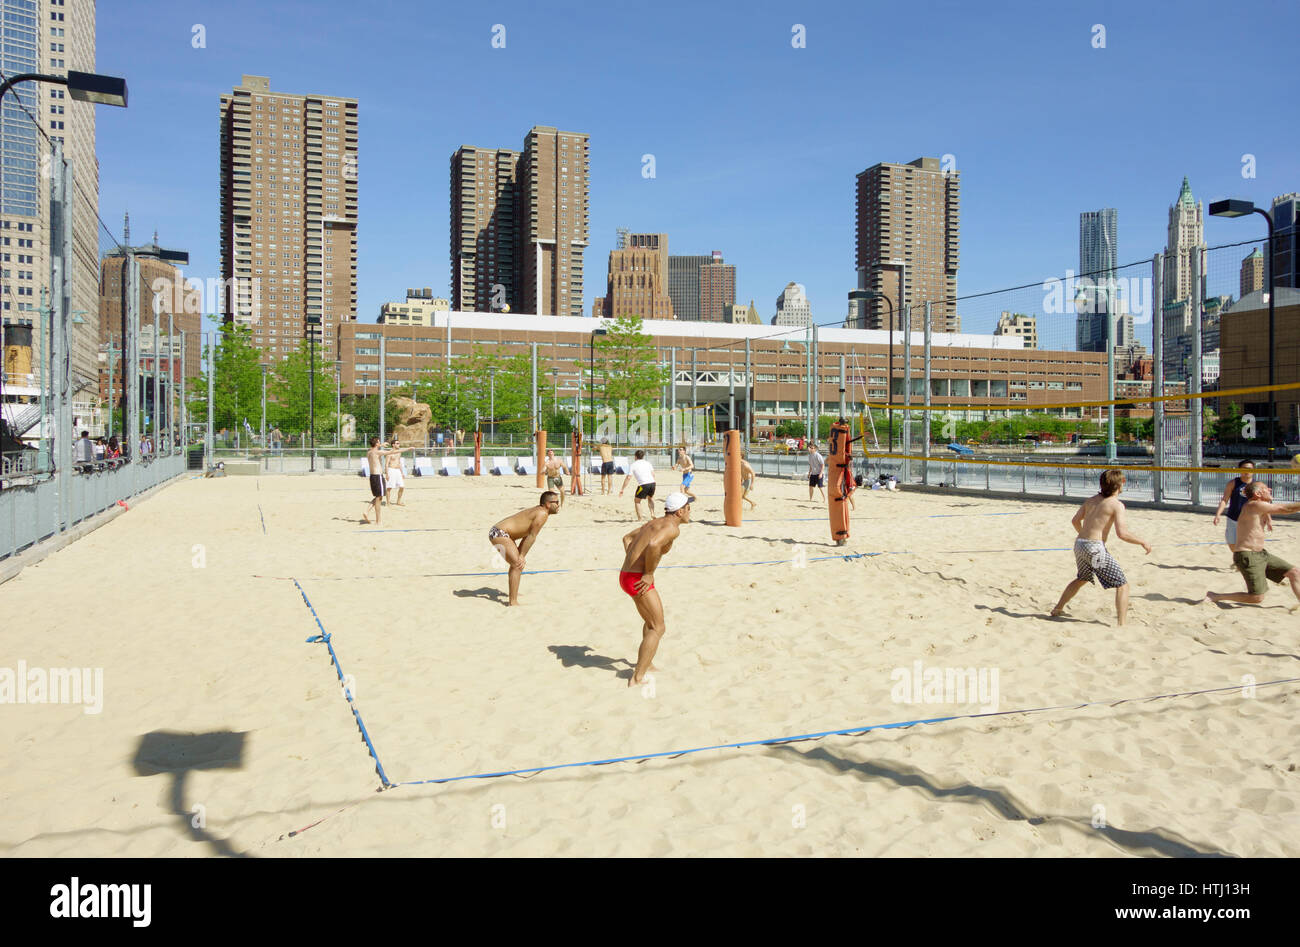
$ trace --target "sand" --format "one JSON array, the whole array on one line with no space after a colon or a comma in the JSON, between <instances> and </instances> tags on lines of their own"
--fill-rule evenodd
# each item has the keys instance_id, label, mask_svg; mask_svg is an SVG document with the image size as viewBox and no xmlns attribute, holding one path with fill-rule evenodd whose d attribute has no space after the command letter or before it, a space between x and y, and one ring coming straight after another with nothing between
<instances>
[{"instance_id":1,"label":"sand","mask_svg":"<svg viewBox=\"0 0 1300 947\"><path fill-rule=\"evenodd\" d=\"M631 497L569 497L530 555L522 585L523 608L509 609L485 531L494 521L538 500L531 478L410 479L404 507L384 509L381 527L358 525L368 489L360 478L344 474L183 480L0 587L0 666L103 668L102 712L61 704L0 704L0 742L11 749L0 778L0 852L15 856L604 855L1300 855L1300 683L1243 690L1241 684L1300 677L1300 624L1289 589L1273 586L1264 607L1198 605L1206 590L1243 588L1208 514L1132 510L1131 527L1157 548L1111 543L1133 586L1130 625L1114 626L1113 594L1089 587L1073 601L1067 621L1046 616L1073 571L1071 505L920 492L859 493L849 547L831 547L823 503L808 503L806 484L762 478L743 527L722 526L720 476L698 474L696 514L663 564L657 575L668 621L653 687L627 687L641 622L616 581L622 535L633 526ZM899 678L955 667L997 674L997 711L1064 706L1058 710L942 722L803 742L384 791L331 663L316 617L329 634L388 779L400 783L956 715L991 709L963 694L902 694ZM1279 521L1270 549L1300 563L1300 523ZM1226 692L1146 701L1137 698L1213 688ZM661 471L661 497L677 478Z\"/></svg>"}]
</instances>

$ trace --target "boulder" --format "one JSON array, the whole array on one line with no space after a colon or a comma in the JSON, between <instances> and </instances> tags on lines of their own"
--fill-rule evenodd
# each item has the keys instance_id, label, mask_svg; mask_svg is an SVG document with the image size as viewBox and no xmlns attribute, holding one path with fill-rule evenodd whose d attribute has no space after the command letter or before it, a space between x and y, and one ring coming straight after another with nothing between
<instances>
[{"instance_id":1,"label":"boulder","mask_svg":"<svg viewBox=\"0 0 1300 947\"><path fill-rule=\"evenodd\" d=\"M390 400L396 406L398 413L398 420L391 435L405 444L423 445L427 443L432 416L431 407L407 397L395 397Z\"/></svg>"}]
</instances>

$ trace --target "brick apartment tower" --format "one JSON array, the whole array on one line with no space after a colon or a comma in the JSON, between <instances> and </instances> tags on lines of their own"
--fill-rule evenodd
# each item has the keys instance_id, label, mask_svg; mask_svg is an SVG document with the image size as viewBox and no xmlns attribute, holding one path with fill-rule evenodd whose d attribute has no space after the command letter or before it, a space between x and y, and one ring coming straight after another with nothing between
<instances>
[{"instance_id":1,"label":"brick apartment tower","mask_svg":"<svg viewBox=\"0 0 1300 947\"><path fill-rule=\"evenodd\" d=\"M878 163L857 175L857 219L856 262L859 288L881 292L892 302L896 328L902 328L900 300L913 305L912 326L923 328L925 301L932 302L932 328L940 333L961 331L955 302L959 261L959 172L941 170L939 158L919 158L907 164ZM890 306L881 298L866 300L866 329L889 329ZM906 263L906 285L900 293L900 268L893 260Z\"/></svg>"},{"instance_id":2,"label":"brick apartment tower","mask_svg":"<svg viewBox=\"0 0 1300 947\"><path fill-rule=\"evenodd\" d=\"M1239 298L1243 298L1251 292L1262 290L1265 284L1265 267L1266 259L1264 253L1258 247L1242 260L1240 272Z\"/></svg>"},{"instance_id":3,"label":"brick apartment tower","mask_svg":"<svg viewBox=\"0 0 1300 947\"><path fill-rule=\"evenodd\" d=\"M518 313L583 316L583 256L589 241L589 135L536 125L527 133L522 152L462 146L451 157L450 245L452 307L458 311L499 311L505 307Z\"/></svg>"},{"instance_id":4,"label":"brick apartment tower","mask_svg":"<svg viewBox=\"0 0 1300 947\"><path fill-rule=\"evenodd\" d=\"M673 306L668 293L668 238L666 234L627 234L624 246L609 253L607 292L593 312L605 318L637 316L643 319L665 320L674 318Z\"/></svg>"},{"instance_id":5,"label":"brick apartment tower","mask_svg":"<svg viewBox=\"0 0 1300 947\"><path fill-rule=\"evenodd\" d=\"M0 285L0 311L6 324L31 320L33 371L48 354L40 325L41 290L50 288L50 158L53 148L32 122L38 123L52 141L62 142L65 158L73 169L71 311L93 314L97 308L99 239L98 208L99 173L96 150L96 105L71 99L65 87L26 81L8 91L0 121L0 172L3 176L3 202L0 206L0 239L4 257ZM69 70L96 73L96 0L0 0L0 24L5 38L0 50L0 67L7 78L23 72L65 76ZM68 334L74 414L85 415L82 405L97 398L99 327L89 315L81 322L69 321Z\"/></svg>"},{"instance_id":6,"label":"brick apartment tower","mask_svg":"<svg viewBox=\"0 0 1300 947\"><path fill-rule=\"evenodd\" d=\"M711 261L699 267L699 321L724 322L726 306L734 304L736 299L736 266L724 263L721 251L714 250Z\"/></svg>"},{"instance_id":7,"label":"brick apartment tower","mask_svg":"<svg viewBox=\"0 0 1300 947\"><path fill-rule=\"evenodd\" d=\"M307 316L323 316L317 331L318 350L329 358L336 349L338 325L356 320L358 188L358 108L356 100L315 94L299 95L271 92L269 78L244 75L241 84L220 98L220 245L225 321L249 326L266 362L286 358L308 335Z\"/></svg>"}]
</instances>

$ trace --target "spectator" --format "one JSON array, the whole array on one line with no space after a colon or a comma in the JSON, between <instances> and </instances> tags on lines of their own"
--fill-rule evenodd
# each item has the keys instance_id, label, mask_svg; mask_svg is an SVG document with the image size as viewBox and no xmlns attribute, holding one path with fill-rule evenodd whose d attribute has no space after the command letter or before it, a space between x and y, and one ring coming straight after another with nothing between
<instances>
[{"instance_id":1,"label":"spectator","mask_svg":"<svg viewBox=\"0 0 1300 947\"><path fill-rule=\"evenodd\" d=\"M94 447L90 440L88 431L82 430L79 438L74 445L74 463L79 464L93 464L94 460Z\"/></svg>"},{"instance_id":2,"label":"spectator","mask_svg":"<svg viewBox=\"0 0 1300 947\"><path fill-rule=\"evenodd\" d=\"M106 454L109 459L121 458L121 451L117 436L114 435L109 437Z\"/></svg>"}]
</instances>

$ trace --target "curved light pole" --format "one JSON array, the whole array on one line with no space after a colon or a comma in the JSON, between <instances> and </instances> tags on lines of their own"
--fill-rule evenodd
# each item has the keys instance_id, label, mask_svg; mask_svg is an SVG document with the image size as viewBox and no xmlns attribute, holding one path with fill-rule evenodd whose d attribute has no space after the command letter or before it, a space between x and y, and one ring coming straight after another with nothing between
<instances>
[{"instance_id":1,"label":"curved light pole","mask_svg":"<svg viewBox=\"0 0 1300 947\"><path fill-rule=\"evenodd\" d=\"M1268 315L1268 384L1271 388L1275 383L1275 331L1274 224L1271 214L1262 208L1254 206L1252 202L1238 199L1228 199L1210 203L1209 215L1231 218L1246 216L1252 213L1260 214L1267 221L1268 257L1267 265ZM1269 421L1268 449L1270 461L1275 452L1275 420L1276 416L1275 391L1269 390L1268 395Z\"/></svg>"},{"instance_id":2,"label":"curved light pole","mask_svg":"<svg viewBox=\"0 0 1300 947\"><path fill-rule=\"evenodd\" d=\"M889 451L893 451L893 419L892 414L893 392L892 388L894 364L893 328L895 317L895 311L892 299L882 292L871 290L859 291L864 299L877 298L883 299L889 307L890 315L889 358L889 374L887 386L888 407L887 411L888 423Z\"/></svg>"}]
</instances>

